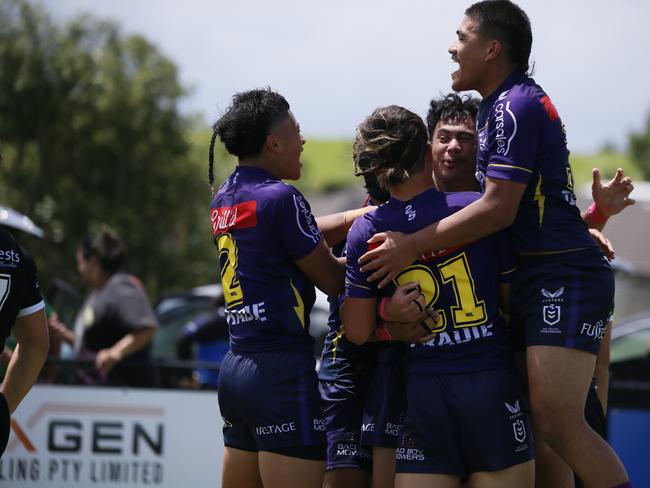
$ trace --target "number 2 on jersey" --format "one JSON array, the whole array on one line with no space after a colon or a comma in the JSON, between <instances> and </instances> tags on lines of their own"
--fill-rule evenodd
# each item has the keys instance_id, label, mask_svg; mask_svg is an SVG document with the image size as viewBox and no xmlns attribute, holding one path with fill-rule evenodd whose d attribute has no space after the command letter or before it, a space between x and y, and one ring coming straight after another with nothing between
<instances>
[{"instance_id":1,"label":"number 2 on jersey","mask_svg":"<svg viewBox=\"0 0 650 488\"><path fill-rule=\"evenodd\" d=\"M228 308L239 305L243 302L243 294L240 282L237 277L238 251L237 244L230 233L220 234L217 238L217 245L221 269L221 280L226 304Z\"/></svg>"}]
</instances>

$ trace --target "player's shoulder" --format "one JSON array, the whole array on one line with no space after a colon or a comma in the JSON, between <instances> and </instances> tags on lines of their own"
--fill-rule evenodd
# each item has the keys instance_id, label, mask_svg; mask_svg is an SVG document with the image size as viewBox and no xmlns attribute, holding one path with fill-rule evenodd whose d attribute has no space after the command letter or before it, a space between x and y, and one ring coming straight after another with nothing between
<instances>
[{"instance_id":1,"label":"player's shoulder","mask_svg":"<svg viewBox=\"0 0 650 488\"><path fill-rule=\"evenodd\" d=\"M545 95L542 89L530 78L527 78L505 90L499 92L490 110L491 116L497 119L502 119L515 114L527 113L527 115L538 114L542 114L541 108L542 108L541 100Z\"/></svg>"}]
</instances>

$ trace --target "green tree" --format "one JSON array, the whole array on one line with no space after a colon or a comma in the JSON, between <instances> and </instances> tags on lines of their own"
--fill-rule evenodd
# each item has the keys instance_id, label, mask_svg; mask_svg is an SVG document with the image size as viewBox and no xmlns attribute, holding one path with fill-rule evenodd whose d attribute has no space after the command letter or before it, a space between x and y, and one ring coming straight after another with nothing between
<instances>
[{"instance_id":1,"label":"green tree","mask_svg":"<svg viewBox=\"0 0 650 488\"><path fill-rule=\"evenodd\" d=\"M24 0L9 0L0 4L0 143L4 158L0 171L0 201L32 216L46 231L49 240L37 255L44 258L40 267L46 276L58 275L71 280L75 277L74 252L82 236L106 221L119 232L129 248L128 268L144 280L154 297L161 291L214 281L218 275L210 240L208 214L209 194L206 175L209 135L198 145L204 148L200 156L187 135L197 133L195 123L179 114L178 105L186 91L179 82L176 66L142 36L126 36L112 23L83 16L64 26L55 25L43 11Z\"/></svg>"},{"instance_id":2,"label":"green tree","mask_svg":"<svg viewBox=\"0 0 650 488\"><path fill-rule=\"evenodd\" d=\"M650 181L650 115L649 115L646 122L645 130L641 132L631 134L630 139L630 155L640 169L644 178Z\"/></svg>"}]
</instances>

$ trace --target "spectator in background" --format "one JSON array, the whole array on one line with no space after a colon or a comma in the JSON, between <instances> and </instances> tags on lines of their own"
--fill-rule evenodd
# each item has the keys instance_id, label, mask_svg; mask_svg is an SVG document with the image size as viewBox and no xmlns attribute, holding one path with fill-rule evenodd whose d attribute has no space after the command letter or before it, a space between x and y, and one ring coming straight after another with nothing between
<instances>
[{"instance_id":1,"label":"spectator in background","mask_svg":"<svg viewBox=\"0 0 650 488\"><path fill-rule=\"evenodd\" d=\"M197 343L196 356L196 361L220 363L229 349L228 326L225 313L225 299L221 293L214 301L210 310L205 312L186 324L176 342L176 351L178 359L189 361L192 357L192 344ZM216 389L218 385L218 370L209 368L199 368L194 372L193 377L201 389Z\"/></svg>"},{"instance_id":2,"label":"spectator in background","mask_svg":"<svg viewBox=\"0 0 650 488\"><path fill-rule=\"evenodd\" d=\"M85 372L85 380L91 383L145 387L154 385L154 375L149 361L151 339L158 326L157 320L142 284L135 276L118 271L125 257L124 245L114 231L104 224L96 235L85 237L77 251L77 268L83 282L92 288L76 318L73 332L55 318L48 321L51 333L59 335L63 341L73 344L79 358L94 358L94 367Z\"/></svg>"}]
</instances>

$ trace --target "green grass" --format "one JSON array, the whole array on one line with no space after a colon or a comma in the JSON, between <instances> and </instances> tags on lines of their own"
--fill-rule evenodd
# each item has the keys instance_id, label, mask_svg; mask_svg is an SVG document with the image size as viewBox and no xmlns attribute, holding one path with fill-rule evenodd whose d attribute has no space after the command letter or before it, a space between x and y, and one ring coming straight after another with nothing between
<instances>
[{"instance_id":1,"label":"green grass","mask_svg":"<svg viewBox=\"0 0 650 488\"><path fill-rule=\"evenodd\" d=\"M305 145L301 158L303 164L301 180L295 183L301 190L307 193L316 192L326 192L356 184L361 184L354 175L354 164L352 160L352 140L319 140L309 139Z\"/></svg>"},{"instance_id":2,"label":"green grass","mask_svg":"<svg viewBox=\"0 0 650 488\"><path fill-rule=\"evenodd\" d=\"M609 180L615 173L617 168L622 168L626 176L630 176L634 180L638 181L642 179L641 172L634 162L625 154L610 152L603 152L593 155L577 155L571 154L570 161L575 182L578 188L582 185L592 182L592 168L599 168L603 181Z\"/></svg>"},{"instance_id":3,"label":"green grass","mask_svg":"<svg viewBox=\"0 0 650 488\"><path fill-rule=\"evenodd\" d=\"M292 183L305 193L326 192L361 184L358 178L354 177L354 165L352 159L352 141L343 139L308 139L301 157L303 163L302 176L300 180ZM626 154L606 151L591 155L571 154L570 159L575 182L578 188L592 181L592 168L597 167L601 170L603 181L609 180L613 175L618 167L624 168L625 174L637 181L641 180L641 172ZM217 144L215 152L215 175L218 182L227 176L234 166L234 158L228 156L221 144ZM206 159L205 155L209 139L209 132L195 134L191 142L195 146L200 145L200 153L197 153L197 158Z\"/></svg>"}]
</instances>

